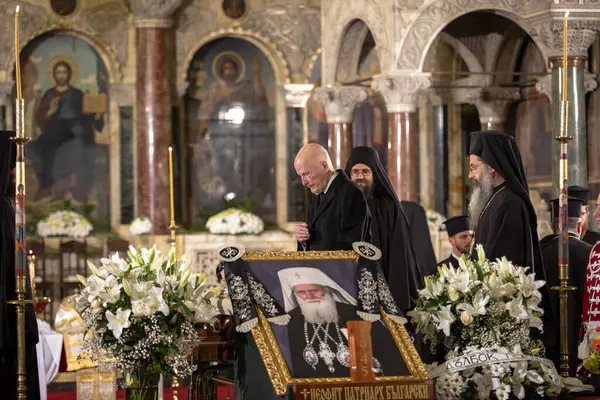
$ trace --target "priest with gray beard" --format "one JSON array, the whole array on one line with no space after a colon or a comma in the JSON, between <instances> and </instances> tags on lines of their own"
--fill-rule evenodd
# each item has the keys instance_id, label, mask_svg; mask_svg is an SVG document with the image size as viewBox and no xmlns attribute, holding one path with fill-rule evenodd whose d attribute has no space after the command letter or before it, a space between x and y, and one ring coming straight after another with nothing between
<instances>
[{"instance_id":1,"label":"priest with gray beard","mask_svg":"<svg viewBox=\"0 0 600 400\"><path fill-rule=\"evenodd\" d=\"M530 267L532 272L535 272L537 280L545 280L545 275L537 231L537 217L530 199L527 181L517 145L513 137L496 131L472 132L469 153L469 177L472 181L474 189L469 202L469 211L470 219L474 225L474 243L483 245L487 258L491 260L505 256L508 260L519 266Z\"/></svg>"}]
</instances>

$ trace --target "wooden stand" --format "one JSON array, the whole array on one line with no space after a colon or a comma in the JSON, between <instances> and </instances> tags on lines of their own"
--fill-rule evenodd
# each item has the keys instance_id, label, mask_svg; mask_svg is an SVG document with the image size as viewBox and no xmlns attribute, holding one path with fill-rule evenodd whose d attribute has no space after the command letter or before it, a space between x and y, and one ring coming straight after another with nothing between
<instances>
[{"instance_id":1,"label":"wooden stand","mask_svg":"<svg viewBox=\"0 0 600 400\"><path fill-rule=\"evenodd\" d=\"M371 327L371 322L367 321L347 321L348 335L348 340L350 359L350 364L351 382L355 383L364 382L375 382L375 377L372 366L372 350Z\"/></svg>"}]
</instances>

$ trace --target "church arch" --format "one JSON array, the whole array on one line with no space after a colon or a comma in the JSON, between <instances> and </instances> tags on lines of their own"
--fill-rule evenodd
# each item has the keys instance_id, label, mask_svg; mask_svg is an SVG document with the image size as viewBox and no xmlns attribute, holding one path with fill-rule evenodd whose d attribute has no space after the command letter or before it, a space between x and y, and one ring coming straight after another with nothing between
<instances>
[{"instance_id":1,"label":"church arch","mask_svg":"<svg viewBox=\"0 0 600 400\"><path fill-rule=\"evenodd\" d=\"M477 7L473 7L460 1L453 0L454 5L449 8L447 0L435 0L422 9L416 19L410 24L401 44L395 55L395 65L398 70L422 70L427 51L440 32L451 22L461 16L478 11L497 13L510 20L519 26L531 36L546 59L545 48L532 35L532 29L528 22L520 16L524 11L524 5L520 4L515 8L514 2L506 1L490 0L482 1Z\"/></svg>"},{"instance_id":2,"label":"church arch","mask_svg":"<svg viewBox=\"0 0 600 400\"><path fill-rule=\"evenodd\" d=\"M462 59L465 63L467 67L470 72L483 72L483 67L480 62L470 49L463 43L458 39L444 32L439 32L438 38L453 48L456 52Z\"/></svg>"},{"instance_id":3,"label":"church arch","mask_svg":"<svg viewBox=\"0 0 600 400\"><path fill-rule=\"evenodd\" d=\"M336 82L344 82L353 81L357 79L358 66L360 57L365 40L370 32L366 23L360 19L355 19L348 24L340 44L340 48L337 60Z\"/></svg>"},{"instance_id":4,"label":"church arch","mask_svg":"<svg viewBox=\"0 0 600 400\"><path fill-rule=\"evenodd\" d=\"M348 33L365 34L364 25L360 30L355 21L361 21L371 33L374 39L381 68L387 70L391 62L392 46L389 34L385 29L388 20L394 16L383 13L375 2L362 0L352 0L354 1L334 2L325 12L324 21L328 22L328 29L323 32L322 46L323 50L323 77L322 81L324 85L335 85L340 66L348 60L340 58L347 56L342 51L343 44L346 40ZM360 53L363 42L354 43L354 50Z\"/></svg>"},{"instance_id":5,"label":"church arch","mask_svg":"<svg viewBox=\"0 0 600 400\"><path fill-rule=\"evenodd\" d=\"M270 39L256 32L240 29L235 29L225 29L213 32L201 38L187 55L182 70L178 71L179 83L187 82L187 74L194 57L199 50L208 44L218 39L229 37L242 39L254 45L264 53L273 68L275 74L276 82L281 85L290 82L290 72L289 65L284 55Z\"/></svg>"},{"instance_id":6,"label":"church arch","mask_svg":"<svg viewBox=\"0 0 600 400\"><path fill-rule=\"evenodd\" d=\"M25 38L21 47L21 53L26 50L28 46L51 35L60 35L71 36L84 42L91 46L100 57L108 70L109 78L109 84L121 82L123 77L120 64L117 59L115 51L112 46L103 40L100 36L84 31L71 28L67 28L53 26L46 29L35 32ZM6 71L14 71L15 61L15 57L14 52L10 52L10 54L7 58L5 67Z\"/></svg>"}]
</instances>

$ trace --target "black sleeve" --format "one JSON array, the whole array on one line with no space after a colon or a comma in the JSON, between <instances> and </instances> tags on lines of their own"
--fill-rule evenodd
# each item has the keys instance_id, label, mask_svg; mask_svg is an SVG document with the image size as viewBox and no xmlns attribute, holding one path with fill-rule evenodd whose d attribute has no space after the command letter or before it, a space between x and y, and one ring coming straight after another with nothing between
<instances>
[{"instance_id":1,"label":"black sleeve","mask_svg":"<svg viewBox=\"0 0 600 400\"><path fill-rule=\"evenodd\" d=\"M487 242L483 244L487 257L491 260L504 256L510 261L519 266L526 267L531 267L531 265L524 265L526 262L526 247L529 241L526 235L529 224L527 212L522 206L517 205L518 209L515 209L515 204L510 202L505 202L496 210L495 217L489 229L487 237Z\"/></svg>"},{"instance_id":2,"label":"black sleeve","mask_svg":"<svg viewBox=\"0 0 600 400\"><path fill-rule=\"evenodd\" d=\"M360 190L353 187L346 191L342 205L340 223L340 232L338 236L338 249L352 249L352 244L357 241L365 240L364 236L366 228L368 211L366 199Z\"/></svg>"}]
</instances>

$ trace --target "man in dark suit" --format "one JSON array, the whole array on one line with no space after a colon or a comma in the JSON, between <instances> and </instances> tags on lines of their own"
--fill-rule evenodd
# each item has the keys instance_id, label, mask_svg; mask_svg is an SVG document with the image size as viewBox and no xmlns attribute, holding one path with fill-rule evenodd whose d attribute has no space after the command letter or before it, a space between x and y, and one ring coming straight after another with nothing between
<instances>
[{"instance_id":1,"label":"man in dark suit","mask_svg":"<svg viewBox=\"0 0 600 400\"><path fill-rule=\"evenodd\" d=\"M570 196L568 202L568 218L567 222L569 231L569 280L568 285L576 287L577 291L569 292L568 308L569 328L569 364L570 376L574 376L578 365L581 361L577 356L583 305L584 290L586 281L586 270L591 246L580 239L581 235L581 200ZM547 286L551 288L560 284L558 259L559 235L555 234L544 237L540 242L546 273ZM559 367L560 354L560 337L558 321L545 321L544 338L546 350L546 356L554 362L557 368ZM554 231L558 232L559 204L555 198L552 202L552 208ZM559 302L559 296L557 291L550 290L550 306L555 312L558 316Z\"/></svg>"},{"instance_id":2,"label":"man in dark suit","mask_svg":"<svg viewBox=\"0 0 600 400\"><path fill-rule=\"evenodd\" d=\"M308 218L308 223L302 223L296 227L296 237L298 241L298 250L352 250L352 242L369 240L370 218L366 198L362 192L346 175L343 170L334 170L329 154L323 147L313 142L304 146L298 153L294 162L294 166L304 185L310 190L312 194Z\"/></svg>"},{"instance_id":3,"label":"man in dark suit","mask_svg":"<svg viewBox=\"0 0 600 400\"><path fill-rule=\"evenodd\" d=\"M582 200L581 221L582 231L581 236L582 240L592 246L596 244L596 242L600 241L600 233L593 231L588 230L589 220L589 206L588 206L590 190L587 188L575 185L568 186L568 196L576 198Z\"/></svg>"},{"instance_id":4,"label":"man in dark suit","mask_svg":"<svg viewBox=\"0 0 600 400\"><path fill-rule=\"evenodd\" d=\"M470 230L468 216L464 215L451 218L447 220L443 223L446 227L448 235L448 239L452 246L452 251L449 257L437 264L438 267L444 264L448 264L456 268L458 267L460 257L464 254L468 255L471 249L473 234L472 230Z\"/></svg>"}]
</instances>

